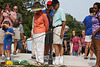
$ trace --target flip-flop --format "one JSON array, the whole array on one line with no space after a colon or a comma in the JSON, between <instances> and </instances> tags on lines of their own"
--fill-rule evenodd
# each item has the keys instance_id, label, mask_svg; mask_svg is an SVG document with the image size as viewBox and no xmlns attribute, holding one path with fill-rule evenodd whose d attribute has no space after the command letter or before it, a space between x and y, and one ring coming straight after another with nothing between
<instances>
[{"instance_id":1,"label":"flip-flop","mask_svg":"<svg viewBox=\"0 0 100 67\"><path fill-rule=\"evenodd\" d=\"M89 59L85 57L84 57L84 59Z\"/></svg>"},{"instance_id":2,"label":"flip-flop","mask_svg":"<svg viewBox=\"0 0 100 67\"><path fill-rule=\"evenodd\" d=\"M35 62L34 65L38 65L38 62Z\"/></svg>"},{"instance_id":3,"label":"flip-flop","mask_svg":"<svg viewBox=\"0 0 100 67\"><path fill-rule=\"evenodd\" d=\"M95 60L95 58L90 58L90 60Z\"/></svg>"},{"instance_id":4,"label":"flip-flop","mask_svg":"<svg viewBox=\"0 0 100 67\"><path fill-rule=\"evenodd\" d=\"M44 65L43 64L43 63L38 62L38 66Z\"/></svg>"}]
</instances>

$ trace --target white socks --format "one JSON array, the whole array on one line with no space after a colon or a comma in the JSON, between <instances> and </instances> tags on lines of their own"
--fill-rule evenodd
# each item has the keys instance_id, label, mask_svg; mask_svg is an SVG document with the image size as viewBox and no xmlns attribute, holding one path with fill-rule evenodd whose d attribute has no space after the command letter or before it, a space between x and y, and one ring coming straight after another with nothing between
<instances>
[{"instance_id":1,"label":"white socks","mask_svg":"<svg viewBox=\"0 0 100 67\"><path fill-rule=\"evenodd\" d=\"M55 63L53 64L60 65L58 64L63 65L63 56L59 56L61 57L58 56L56 57L55 58Z\"/></svg>"},{"instance_id":2,"label":"white socks","mask_svg":"<svg viewBox=\"0 0 100 67\"><path fill-rule=\"evenodd\" d=\"M63 60L63 56L60 56L60 64L62 65L64 61Z\"/></svg>"},{"instance_id":3,"label":"white socks","mask_svg":"<svg viewBox=\"0 0 100 67\"><path fill-rule=\"evenodd\" d=\"M7 56L7 60L10 60L9 56L8 58Z\"/></svg>"}]
</instances>

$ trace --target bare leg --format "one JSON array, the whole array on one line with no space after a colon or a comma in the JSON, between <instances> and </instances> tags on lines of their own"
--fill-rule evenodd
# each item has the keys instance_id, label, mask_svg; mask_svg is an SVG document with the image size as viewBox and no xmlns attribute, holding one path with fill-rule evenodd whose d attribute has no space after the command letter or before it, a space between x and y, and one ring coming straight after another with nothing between
<instances>
[{"instance_id":1,"label":"bare leg","mask_svg":"<svg viewBox=\"0 0 100 67\"><path fill-rule=\"evenodd\" d=\"M64 50L62 45L59 45L60 51L60 56L63 56Z\"/></svg>"},{"instance_id":2,"label":"bare leg","mask_svg":"<svg viewBox=\"0 0 100 67\"><path fill-rule=\"evenodd\" d=\"M21 53L21 50L18 50L18 53Z\"/></svg>"},{"instance_id":3,"label":"bare leg","mask_svg":"<svg viewBox=\"0 0 100 67\"><path fill-rule=\"evenodd\" d=\"M2 55L4 55L3 44L1 44L1 47Z\"/></svg>"},{"instance_id":4,"label":"bare leg","mask_svg":"<svg viewBox=\"0 0 100 67\"><path fill-rule=\"evenodd\" d=\"M7 57L11 58L10 57L10 50L7 50Z\"/></svg>"},{"instance_id":5,"label":"bare leg","mask_svg":"<svg viewBox=\"0 0 100 67\"><path fill-rule=\"evenodd\" d=\"M88 42L86 43L85 54L85 58L87 58L88 49L90 44L90 42Z\"/></svg>"},{"instance_id":6,"label":"bare leg","mask_svg":"<svg viewBox=\"0 0 100 67\"><path fill-rule=\"evenodd\" d=\"M56 44L54 44L55 52L55 56L59 56L59 46Z\"/></svg>"},{"instance_id":7,"label":"bare leg","mask_svg":"<svg viewBox=\"0 0 100 67\"><path fill-rule=\"evenodd\" d=\"M93 52L94 51L90 50L90 58L93 58Z\"/></svg>"},{"instance_id":8,"label":"bare leg","mask_svg":"<svg viewBox=\"0 0 100 67\"><path fill-rule=\"evenodd\" d=\"M99 67L100 61L100 50L99 52L100 48L100 40L99 39L95 39L95 44L96 50L97 54L96 52L97 55L96 58L97 56L96 63L95 67Z\"/></svg>"},{"instance_id":9,"label":"bare leg","mask_svg":"<svg viewBox=\"0 0 100 67\"><path fill-rule=\"evenodd\" d=\"M14 39L14 51L16 51L17 45L17 39Z\"/></svg>"}]
</instances>

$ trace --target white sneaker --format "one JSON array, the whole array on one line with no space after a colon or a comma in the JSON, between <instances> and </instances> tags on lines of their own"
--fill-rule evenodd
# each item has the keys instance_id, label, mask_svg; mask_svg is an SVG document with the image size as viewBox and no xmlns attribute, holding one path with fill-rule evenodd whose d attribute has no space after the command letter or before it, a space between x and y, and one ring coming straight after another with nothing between
<instances>
[{"instance_id":1,"label":"white sneaker","mask_svg":"<svg viewBox=\"0 0 100 67\"><path fill-rule=\"evenodd\" d=\"M64 61L60 60L60 63L58 64L63 65Z\"/></svg>"},{"instance_id":2,"label":"white sneaker","mask_svg":"<svg viewBox=\"0 0 100 67\"><path fill-rule=\"evenodd\" d=\"M59 62L60 60L60 65L63 65L64 61L63 60L63 56L61 56Z\"/></svg>"},{"instance_id":3,"label":"white sneaker","mask_svg":"<svg viewBox=\"0 0 100 67\"><path fill-rule=\"evenodd\" d=\"M53 65L59 65L59 62L55 62L54 60Z\"/></svg>"},{"instance_id":4,"label":"white sneaker","mask_svg":"<svg viewBox=\"0 0 100 67\"><path fill-rule=\"evenodd\" d=\"M5 56L2 56L2 60L5 60Z\"/></svg>"},{"instance_id":5,"label":"white sneaker","mask_svg":"<svg viewBox=\"0 0 100 67\"><path fill-rule=\"evenodd\" d=\"M44 56L44 60L48 61L48 59L49 61L48 56Z\"/></svg>"},{"instance_id":6,"label":"white sneaker","mask_svg":"<svg viewBox=\"0 0 100 67\"><path fill-rule=\"evenodd\" d=\"M59 65L59 57L55 57L55 62L54 60L53 65Z\"/></svg>"}]
</instances>

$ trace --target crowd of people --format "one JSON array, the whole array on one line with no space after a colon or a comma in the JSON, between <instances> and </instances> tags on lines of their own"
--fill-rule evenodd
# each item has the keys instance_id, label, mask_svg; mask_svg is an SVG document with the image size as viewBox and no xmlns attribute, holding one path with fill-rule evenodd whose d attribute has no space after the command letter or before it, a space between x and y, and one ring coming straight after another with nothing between
<instances>
[{"instance_id":1,"label":"crowd of people","mask_svg":"<svg viewBox=\"0 0 100 67\"><path fill-rule=\"evenodd\" d=\"M63 43L64 41L65 49L65 53L68 49L67 50L68 35L68 31L70 30L68 26L65 26L67 21L63 9L60 8L60 4L58 0L54 0L52 1L48 1L47 4L47 8L44 10L43 11L44 6L39 2L35 2L33 6L32 5L32 10L35 11L34 16L32 20L32 29L31 34L29 40L28 38L26 43L25 41L26 41L24 36L24 32L22 22L22 17L20 13L18 13L18 7L16 6L13 7L13 11L10 9L12 8L10 3L8 3L5 5L5 9L7 10L2 9L1 5L0 8L0 44L2 56L3 61L6 57L7 60L11 60L10 53L12 41L13 38L14 40L14 50L13 54L16 55L16 52L18 48L18 53L22 53L21 52L24 48L26 51L26 47L32 50L32 59L36 59L35 65L42 65L44 64L44 60L48 60L49 57L48 54L50 50L51 34L50 32L53 28L53 44L52 44L55 54L55 59L53 63L55 65L63 64L64 60L63 59L64 50ZM90 52L90 60L94 60L96 59L96 63L95 67L99 67L100 65L100 41L99 43L100 39L100 3L96 2L97 3L94 3L93 7L92 7L89 9L90 15L86 16L84 20L83 21L84 26L86 29L87 30L82 30L81 35L82 36L77 36L77 34L75 30L72 31L72 34L70 38L70 55L77 56L79 56L81 53L83 57L84 55L84 59L88 59L88 55ZM93 57L93 52L96 56L96 58L94 58ZM29 44L32 44L32 46L29 46ZM31 43L27 42L30 41L31 41ZM6 55L7 57L4 56Z\"/></svg>"}]
</instances>

